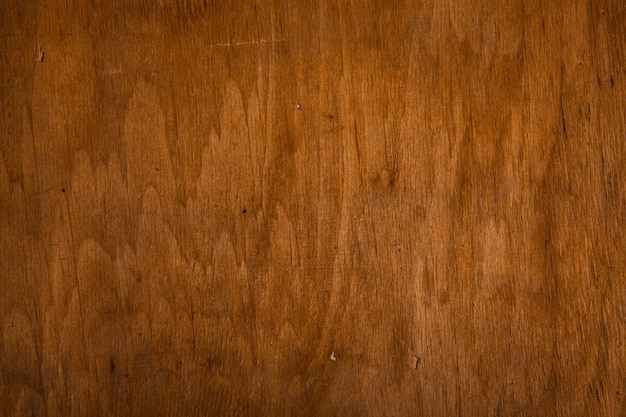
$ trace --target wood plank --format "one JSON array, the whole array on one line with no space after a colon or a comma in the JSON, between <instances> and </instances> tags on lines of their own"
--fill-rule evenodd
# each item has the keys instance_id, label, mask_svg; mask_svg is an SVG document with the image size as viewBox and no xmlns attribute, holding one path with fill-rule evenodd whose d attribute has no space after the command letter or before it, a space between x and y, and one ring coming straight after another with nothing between
<instances>
[{"instance_id":1,"label":"wood plank","mask_svg":"<svg viewBox=\"0 0 626 417\"><path fill-rule=\"evenodd\" d=\"M448 416L453 415L626 416L626 152L626 4L622 1L458 0L288 1L128 0L121 2L75 0L5 1L0 3L0 416L170 415L279 416Z\"/></svg>"}]
</instances>

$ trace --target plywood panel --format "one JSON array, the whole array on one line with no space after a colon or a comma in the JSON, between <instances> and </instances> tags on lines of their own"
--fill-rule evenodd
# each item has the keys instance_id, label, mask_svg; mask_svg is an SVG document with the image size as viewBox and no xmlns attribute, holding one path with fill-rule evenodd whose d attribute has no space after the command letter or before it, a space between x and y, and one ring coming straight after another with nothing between
<instances>
[{"instance_id":1,"label":"plywood panel","mask_svg":"<svg viewBox=\"0 0 626 417\"><path fill-rule=\"evenodd\" d=\"M416 416L485 415L626 416L626 181L626 5L621 0L525 1L290 1L127 0L123 2L73 0L5 1L0 4L0 416L160 416Z\"/></svg>"}]
</instances>

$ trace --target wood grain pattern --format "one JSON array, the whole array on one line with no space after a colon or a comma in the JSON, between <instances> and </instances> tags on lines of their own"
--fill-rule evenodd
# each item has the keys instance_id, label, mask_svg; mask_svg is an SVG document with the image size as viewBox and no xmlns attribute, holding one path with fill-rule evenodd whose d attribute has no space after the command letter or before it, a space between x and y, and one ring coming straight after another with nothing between
<instances>
[{"instance_id":1,"label":"wood grain pattern","mask_svg":"<svg viewBox=\"0 0 626 417\"><path fill-rule=\"evenodd\" d=\"M535 0L255 1L163 0L157 1L9 0L0 3L0 416L280 416L488 416L626 416L626 98L626 4L619 0Z\"/></svg>"}]
</instances>

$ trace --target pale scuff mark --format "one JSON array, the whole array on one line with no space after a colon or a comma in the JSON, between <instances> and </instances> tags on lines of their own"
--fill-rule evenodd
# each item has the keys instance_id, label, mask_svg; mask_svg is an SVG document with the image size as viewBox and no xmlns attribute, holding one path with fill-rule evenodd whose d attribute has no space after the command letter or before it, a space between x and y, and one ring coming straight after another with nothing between
<instances>
[{"instance_id":1,"label":"pale scuff mark","mask_svg":"<svg viewBox=\"0 0 626 417\"><path fill-rule=\"evenodd\" d=\"M329 357L330 360L336 362L340 361L339 360L334 351L331 351L331 353Z\"/></svg>"},{"instance_id":2,"label":"pale scuff mark","mask_svg":"<svg viewBox=\"0 0 626 417\"><path fill-rule=\"evenodd\" d=\"M43 49L42 48L40 43L38 43L38 50L37 61L39 62L43 62L44 60L45 53Z\"/></svg>"},{"instance_id":3,"label":"pale scuff mark","mask_svg":"<svg viewBox=\"0 0 626 417\"><path fill-rule=\"evenodd\" d=\"M419 366L421 362L421 358L417 356L413 355L412 358L412 367L413 369L417 369Z\"/></svg>"}]
</instances>

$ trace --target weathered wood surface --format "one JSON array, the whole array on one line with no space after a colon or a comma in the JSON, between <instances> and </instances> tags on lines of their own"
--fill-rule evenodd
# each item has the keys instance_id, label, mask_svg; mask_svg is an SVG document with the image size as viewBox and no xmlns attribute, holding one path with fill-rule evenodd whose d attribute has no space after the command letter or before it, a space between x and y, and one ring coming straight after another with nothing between
<instances>
[{"instance_id":1,"label":"weathered wood surface","mask_svg":"<svg viewBox=\"0 0 626 417\"><path fill-rule=\"evenodd\" d=\"M626 98L626 5L622 0L524 1L263 1L129 0L122 2L74 0L0 1L0 416L280 416L492 416L626 416Z\"/></svg>"}]
</instances>

